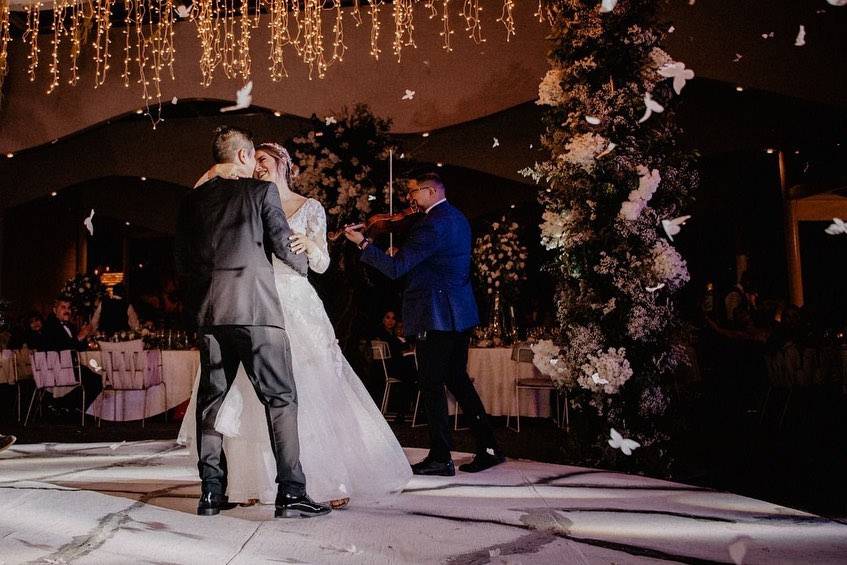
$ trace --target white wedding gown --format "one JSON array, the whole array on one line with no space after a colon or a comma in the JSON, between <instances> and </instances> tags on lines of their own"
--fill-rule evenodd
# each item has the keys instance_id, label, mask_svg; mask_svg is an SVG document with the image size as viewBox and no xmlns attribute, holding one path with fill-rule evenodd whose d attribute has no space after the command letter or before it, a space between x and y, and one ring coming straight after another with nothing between
<instances>
[{"instance_id":1,"label":"white wedding gown","mask_svg":"<svg viewBox=\"0 0 847 565\"><path fill-rule=\"evenodd\" d=\"M292 365L298 400L298 420L301 462L306 478L306 491L314 500L322 502L350 497L352 505L364 501L371 503L387 500L391 494L399 493L413 476L409 463L395 436L364 386L343 355L321 300L309 281L273 256L275 277L290 345ZM220 410L215 428L223 434L228 468L228 493L230 500L241 502L257 499L264 503L273 503L276 495L275 463L270 444L265 411L243 369L240 365L237 376ZM287 220L293 231L306 234L319 248L308 255L309 267L320 274L329 267L324 209L318 201L310 198ZM190 447L196 462L195 421L197 383L195 378L194 390L177 441Z\"/></svg>"}]
</instances>

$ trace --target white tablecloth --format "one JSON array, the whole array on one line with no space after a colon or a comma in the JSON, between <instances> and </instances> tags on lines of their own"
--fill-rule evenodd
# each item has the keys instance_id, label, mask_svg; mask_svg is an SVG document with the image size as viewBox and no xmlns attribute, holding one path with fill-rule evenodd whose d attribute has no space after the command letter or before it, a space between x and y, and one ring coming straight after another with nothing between
<instances>
[{"instance_id":1,"label":"white tablecloth","mask_svg":"<svg viewBox=\"0 0 847 565\"><path fill-rule=\"evenodd\" d=\"M474 385L489 415L498 416L506 416L512 412L515 392L515 381L519 378L544 378L531 363L517 363L511 360L512 348L470 348L468 360L468 373L474 380ZM538 417L549 417L551 413L550 398L551 393L547 391L535 391L521 390L520 412L521 416Z\"/></svg>"},{"instance_id":2,"label":"white tablecloth","mask_svg":"<svg viewBox=\"0 0 847 565\"><path fill-rule=\"evenodd\" d=\"M166 387L155 387L148 390L146 418L164 412L190 399L194 379L199 367L200 360L198 351L176 351L166 350L162 352L163 370L163 377ZM144 405L144 391L121 391L116 393L108 392L102 395L89 407L88 414L102 417L106 420L128 421L141 419ZM103 367L100 351L80 352L80 361L88 367L89 359L94 359ZM165 391L167 396L165 401Z\"/></svg>"}]
</instances>

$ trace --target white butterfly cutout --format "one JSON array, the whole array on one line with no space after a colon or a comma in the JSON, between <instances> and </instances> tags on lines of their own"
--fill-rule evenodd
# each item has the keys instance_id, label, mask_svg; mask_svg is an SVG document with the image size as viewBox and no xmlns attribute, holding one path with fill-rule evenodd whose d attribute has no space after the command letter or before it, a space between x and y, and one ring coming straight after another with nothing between
<instances>
[{"instance_id":1,"label":"white butterfly cutout","mask_svg":"<svg viewBox=\"0 0 847 565\"><path fill-rule=\"evenodd\" d=\"M89 232L92 237L94 233L93 217L95 213L94 209L92 209L89 216L84 219L83 223L86 228Z\"/></svg>"},{"instance_id":2,"label":"white butterfly cutout","mask_svg":"<svg viewBox=\"0 0 847 565\"><path fill-rule=\"evenodd\" d=\"M598 385L602 385L609 384L609 381L600 377L598 372L594 372L591 376L592 381L596 384Z\"/></svg>"},{"instance_id":3,"label":"white butterfly cutout","mask_svg":"<svg viewBox=\"0 0 847 565\"><path fill-rule=\"evenodd\" d=\"M401 99L402 100L413 100L415 96L415 91L407 89L406 88L405 93Z\"/></svg>"},{"instance_id":4,"label":"white butterfly cutout","mask_svg":"<svg viewBox=\"0 0 847 565\"><path fill-rule=\"evenodd\" d=\"M598 125L602 122L599 118L592 116L585 116L585 121L592 125Z\"/></svg>"},{"instance_id":5,"label":"white butterfly cutout","mask_svg":"<svg viewBox=\"0 0 847 565\"><path fill-rule=\"evenodd\" d=\"M825 232L830 235L847 234L847 223L842 220L838 218L833 218L833 222L830 226L826 228Z\"/></svg>"},{"instance_id":6,"label":"white butterfly cutout","mask_svg":"<svg viewBox=\"0 0 847 565\"><path fill-rule=\"evenodd\" d=\"M674 26L670 26L668 30L668 33L674 33L675 29L675 27Z\"/></svg>"},{"instance_id":7,"label":"white butterfly cutout","mask_svg":"<svg viewBox=\"0 0 847 565\"><path fill-rule=\"evenodd\" d=\"M736 63L740 61L742 59L743 55L739 53L735 53L735 57L732 62Z\"/></svg>"},{"instance_id":8,"label":"white butterfly cutout","mask_svg":"<svg viewBox=\"0 0 847 565\"><path fill-rule=\"evenodd\" d=\"M245 86L237 91L236 96L236 104L225 108L221 108L220 112L226 112L248 108L252 103L252 98L251 91L252 93L253 82L249 81Z\"/></svg>"},{"instance_id":9,"label":"white butterfly cutout","mask_svg":"<svg viewBox=\"0 0 847 565\"><path fill-rule=\"evenodd\" d=\"M500 143L498 138L496 137L493 138L493 143L492 148L495 148L500 146Z\"/></svg>"},{"instance_id":10,"label":"white butterfly cutout","mask_svg":"<svg viewBox=\"0 0 847 565\"><path fill-rule=\"evenodd\" d=\"M325 125L328 126L335 124L337 124L337 119L333 116L327 116L325 119Z\"/></svg>"},{"instance_id":11,"label":"white butterfly cutout","mask_svg":"<svg viewBox=\"0 0 847 565\"><path fill-rule=\"evenodd\" d=\"M660 113L664 111L664 107L656 101L652 99L651 94L648 92L644 94L644 103L646 107L645 113L639 121L638 119L638 123L642 123L649 119L653 112Z\"/></svg>"},{"instance_id":12,"label":"white butterfly cutout","mask_svg":"<svg viewBox=\"0 0 847 565\"><path fill-rule=\"evenodd\" d=\"M607 13L612 11L615 7L618 1L619 0L602 0L601 2L600 13Z\"/></svg>"},{"instance_id":13,"label":"white butterfly cutout","mask_svg":"<svg viewBox=\"0 0 847 565\"><path fill-rule=\"evenodd\" d=\"M761 34L761 36L763 39L767 39L775 37L774 36L774 32L768 32L770 33L765 33Z\"/></svg>"},{"instance_id":14,"label":"white butterfly cutout","mask_svg":"<svg viewBox=\"0 0 847 565\"><path fill-rule=\"evenodd\" d=\"M96 359L91 358L93 359L90 359L88 364L92 370L98 373L102 372L104 370L99 364Z\"/></svg>"},{"instance_id":15,"label":"white butterfly cutout","mask_svg":"<svg viewBox=\"0 0 847 565\"><path fill-rule=\"evenodd\" d=\"M627 456L631 455L633 450L640 447L639 443L633 440L625 438L613 428L611 428L610 435L611 436L608 442L611 447L615 449L619 449Z\"/></svg>"},{"instance_id":16,"label":"white butterfly cutout","mask_svg":"<svg viewBox=\"0 0 847 565\"><path fill-rule=\"evenodd\" d=\"M191 12L190 8L184 5L179 5L175 7L176 14L181 18L185 19L189 18Z\"/></svg>"},{"instance_id":17,"label":"white butterfly cutout","mask_svg":"<svg viewBox=\"0 0 847 565\"><path fill-rule=\"evenodd\" d=\"M678 96L686 83L686 81L694 78L694 72L690 69L686 69L684 63L680 62L669 63L660 68L658 72L661 76L668 78L673 78L673 88Z\"/></svg>"},{"instance_id":18,"label":"white butterfly cutout","mask_svg":"<svg viewBox=\"0 0 847 565\"><path fill-rule=\"evenodd\" d=\"M127 443L125 439L123 442L112 444L109 446L111 450L116 450L121 447Z\"/></svg>"},{"instance_id":19,"label":"white butterfly cutout","mask_svg":"<svg viewBox=\"0 0 847 565\"><path fill-rule=\"evenodd\" d=\"M673 241L673 236L679 234L683 225L691 218L691 215L685 215L669 220L662 220L662 226L666 234L671 241Z\"/></svg>"},{"instance_id":20,"label":"white butterfly cutout","mask_svg":"<svg viewBox=\"0 0 847 565\"><path fill-rule=\"evenodd\" d=\"M376 200L376 196L374 195L368 195L367 200L370 201L374 201Z\"/></svg>"},{"instance_id":21,"label":"white butterfly cutout","mask_svg":"<svg viewBox=\"0 0 847 565\"><path fill-rule=\"evenodd\" d=\"M648 292L653 293L665 287L665 283L660 283L655 286L651 287L645 287L645 288Z\"/></svg>"},{"instance_id":22,"label":"white butterfly cutout","mask_svg":"<svg viewBox=\"0 0 847 565\"><path fill-rule=\"evenodd\" d=\"M170 102L174 105L178 104L178 99L175 95Z\"/></svg>"},{"instance_id":23,"label":"white butterfly cutout","mask_svg":"<svg viewBox=\"0 0 847 565\"><path fill-rule=\"evenodd\" d=\"M805 41L806 30L804 25L799 25L799 29L795 41L795 46L800 47L805 46L806 42Z\"/></svg>"},{"instance_id":24,"label":"white butterfly cutout","mask_svg":"<svg viewBox=\"0 0 847 565\"><path fill-rule=\"evenodd\" d=\"M597 155L598 159L607 155L617 146L614 142L609 142L609 143L606 149Z\"/></svg>"}]
</instances>

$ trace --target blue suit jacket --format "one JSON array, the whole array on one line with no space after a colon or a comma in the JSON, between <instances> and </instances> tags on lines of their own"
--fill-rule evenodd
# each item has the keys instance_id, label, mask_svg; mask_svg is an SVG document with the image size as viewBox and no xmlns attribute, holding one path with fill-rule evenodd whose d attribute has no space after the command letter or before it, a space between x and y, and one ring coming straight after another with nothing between
<instances>
[{"instance_id":1,"label":"blue suit jacket","mask_svg":"<svg viewBox=\"0 0 847 565\"><path fill-rule=\"evenodd\" d=\"M406 336L416 335L426 330L455 331L464 331L480 323L470 279L471 247L471 232L469 222L457 208L445 201L435 207L412 227L406 241L393 258L373 244L365 248L361 259L393 280L408 274L403 301L403 318Z\"/></svg>"}]
</instances>

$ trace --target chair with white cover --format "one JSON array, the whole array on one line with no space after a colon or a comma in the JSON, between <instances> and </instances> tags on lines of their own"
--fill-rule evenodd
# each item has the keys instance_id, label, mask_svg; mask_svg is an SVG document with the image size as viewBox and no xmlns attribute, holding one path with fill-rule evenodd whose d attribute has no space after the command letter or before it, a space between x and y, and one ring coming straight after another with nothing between
<instances>
[{"instance_id":1,"label":"chair with white cover","mask_svg":"<svg viewBox=\"0 0 847 565\"><path fill-rule=\"evenodd\" d=\"M151 389L157 387L162 387L165 396L164 413L167 421L167 387L163 377L162 350L143 350L143 340L135 340L126 342L100 342L100 348L105 376L101 404L101 416L102 418L102 405L107 394L113 394L113 419L118 420L117 408L118 392L125 403L121 414L126 414L126 393L133 391L143 392L144 400L141 421L144 428L147 412L148 393ZM98 417L98 426L102 419Z\"/></svg>"},{"instance_id":2,"label":"chair with white cover","mask_svg":"<svg viewBox=\"0 0 847 565\"><path fill-rule=\"evenodd\" d=\"M16 390L16 407L17 421L19 422L21 418L21 400L20 375L18 366L17 351L9 349L0 351L0 383L14 386Z\"/></svg>"},{"instance_id":3,"label":"chair with white cover","mask_svg":"<svg viewBox=\"0 0 847 565\"><path fill-rule=\"evenodd\" d=\"M39 406L43 400L44 393L49 389L56 397L58 392L67 393L79 386L82 390L81 421L84 427L85 407L85 390L82 386L81 374L79 364L74 362L75 351L65 350L61 351L35 351L30 353L31 362L35 387L24 422L27 427L36 396L39 398Z\"/></svg>"},{"instance_id":4,"label":"chair with white cover","mask_svg":"<svg viewBox=\"0 0 847 565\"><path fill-rule=\"evenodd\" d=\"M512 409L507 417L506 427L520 433L520 407L521 391L547 391L556 393L556 420L557 426L561 426L560 410L559 408L561 392L550 377L537 377L523 378L519 377L521 364L527 364L532 365L534 353L527 343L516 343L512 349L511 359L514 363L516 375ZM566 429L569 430L568 396L564 392L564 404ZM509 424L513 411L517 424L516 428L511 428Z\"/></svg>"}]
</instances>

